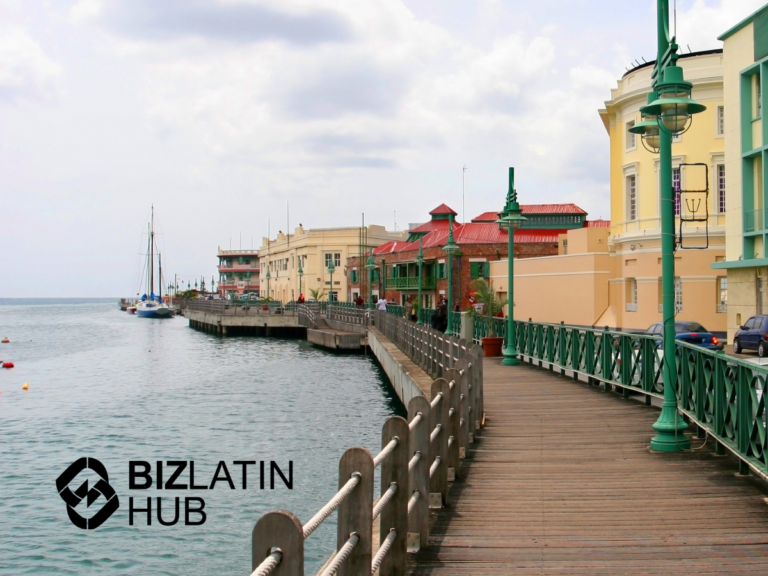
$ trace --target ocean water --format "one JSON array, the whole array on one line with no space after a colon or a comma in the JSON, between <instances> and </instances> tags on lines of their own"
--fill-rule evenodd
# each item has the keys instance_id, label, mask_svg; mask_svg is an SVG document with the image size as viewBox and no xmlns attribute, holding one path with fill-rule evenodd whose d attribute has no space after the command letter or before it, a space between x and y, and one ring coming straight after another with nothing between
<instances>
[{"instance_id":1,"label":"ocean water","mask_svg":"<svg viewBox=\"0 0 768 576\"><path fill-rule=\"evenodd\" d=\"M375 453L380 445L381 424L390 416L404 411L374 360L362 355L340 355L316 349L301 340L242 337L222 338L190 329L185 319L158 320L138 318L118 310L116 299L0 300L0 338L9 337L12 343L0 345L0 359L15 362L15 369L0 370L0 574L157 575L251 574L251 530L261 514L276 508L290 509L305 523L336 491L339 459L346 448L362 445ZM121 506L97 529L83 530L72 524L55 484L61 472L81 457L95 458L105 465ZM225 461L235 489L224 479L208 490L129 490L129 461L151 462L154 483L157 461L194 461L195 483L210 485L219 461ZM314 574L335 547L335 514L305 542L305 573ZM205 502L206 523L195 526L184 523L184 498L201 496ZM258 466L249 466L247 489L241 489L242 468L233 461L267 461L264 490L259 485ZM293 490L276 476L275 489L270 489L269 462L273 460L285 475L293 461ZM155 498L162 497L164 521L173 520L176 496L180 498L180 520L170 527L158 524ZM152 497L152 520L147 526L147 513L135 512L133 527L129 523L129 498L134 497L134 508L146 508L146 497ZM101 495L88 507L85 499L74 509L83 517L93 516L106 501ZM99 476L86 470L68 485L73 492L88 479L92 489ZM188 465L176 483L189 482ZM164 481L175 468L165 465ZM192 523L201 517L191 513Z\"/></svg>"}]
</instances>

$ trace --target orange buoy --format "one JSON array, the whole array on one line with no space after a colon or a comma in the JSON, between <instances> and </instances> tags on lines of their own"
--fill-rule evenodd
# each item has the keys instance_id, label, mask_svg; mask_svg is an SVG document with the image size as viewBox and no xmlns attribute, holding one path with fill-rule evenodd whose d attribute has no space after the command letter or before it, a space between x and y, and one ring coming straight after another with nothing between
<instances>
[{"instance_id":1,"label":"orange buoy","mask_svg":"<svg viewBox=\"0 0 768 576\"><path fill-rule=\"evenodd\" d=\"M23 390L27 390L29 386L28 383L24 383L22 387Z\"/></svg>"},{"instance_id":2,"label":"orange buoy","mask_svg":"<svg viewBox=\"0 0 768 576\"><path fill-rule=\"evenodd\" d=\"M6 337L2 339L2 343L10 343L10 340Z\"/></svg>"},{"instance_id":3,"label":"orange buoy","mask_svg":"<svg viewBox=\"0 0 768 576\"><path fill-rule=\"evenodd\" d=\"M3 369L4 368L13 368L14 366L15 365L11 362L6 362L2 364Z\"/></svg>"}]
</instances>

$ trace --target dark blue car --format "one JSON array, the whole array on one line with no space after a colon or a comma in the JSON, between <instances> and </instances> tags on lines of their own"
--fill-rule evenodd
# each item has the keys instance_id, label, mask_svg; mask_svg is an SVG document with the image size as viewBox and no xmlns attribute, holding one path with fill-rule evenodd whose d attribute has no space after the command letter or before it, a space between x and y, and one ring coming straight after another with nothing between
<instances>
[{"instance_id":1,"label":"dark blue car","mask_svg":"<svg viewBox=\"0 0 768 576\"><path fill-rule=\"evenodd\" d=\"M697 322L687 321L675 321L675 339L682 341L709 349L717 349L718 343L718 339ZM663 339L663 323L659 322L650 326L646 333Z\"/></svg>"},{"instance_id":2,"label":"dark blue car","mask_svg":"<svg viewBox=\"0 0 768 576\"><path fill-rule=\"evenodd\" d=\"M734 337L733 347L734 353L739 354L745 349L757 350L759 357L765 357L768 353L768 327L766 323L768 316L764 315L757 315L749 318L745 324L738 329Z\"/></svg>"}]
</instances>

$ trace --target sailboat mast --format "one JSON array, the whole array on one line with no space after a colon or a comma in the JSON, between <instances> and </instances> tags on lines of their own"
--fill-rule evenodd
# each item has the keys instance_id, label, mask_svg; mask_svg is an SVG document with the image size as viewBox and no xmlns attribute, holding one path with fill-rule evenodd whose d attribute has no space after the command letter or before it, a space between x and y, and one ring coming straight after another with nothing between
<instances>
[{"instance_id":1,"label":"sailboat mast","mask_svg":"<svg viewBox=\"0 0 768 576\"><path fill-rule=\"evenodd\" d=\"M154 216L153 205L152 207L151 217L150 238L150 292L149 296L150 300L154 291L154 229Z\"/></svg>"},{"instance_id":2,"label":"sailboat mast","mask_svg":"<svg viewBox=\"0 0 768 576\"><path fill-rule=\"evenodd\" d=\"M146 279L149 284L151 273L151 266L149 258L149 254L151 250L151 226L148 222L148 251L146 255L147 257L146 263L147 265L147 271L146 269L147 274ZM144 287L148 296L152 292L146 291L147 286Z\"/></svg>"},{"instance_id":3,"label":"sailboat mast","mask_svg":"<svg viewBox=\"0 0 768 576\"><path fill-rule=\"evenodd\" d=\"M158 252L158 265L159 287L159 296L161 301L162 299L162 292L163 284L162 271L161 258L161 254L162 253Z\"/></svg>"}]
</instances>

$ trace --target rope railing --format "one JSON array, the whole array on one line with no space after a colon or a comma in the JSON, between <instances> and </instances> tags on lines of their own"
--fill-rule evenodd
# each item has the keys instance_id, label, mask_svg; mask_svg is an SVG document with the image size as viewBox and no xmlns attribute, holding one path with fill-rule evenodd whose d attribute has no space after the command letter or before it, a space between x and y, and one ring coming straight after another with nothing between
<instances>
[{"instance_id":1,"label":"rope railing","mask_svg":"<svg viewBox=\"0 0 768 576\"><path fill-rule=\"evenodd\" d=\"M334 496L326 505L322 508L302 527L304 539L308 538L339 506L349 494L360 482L361 476L357 473L352 476L342 488Z\"/></svg>"},{"instance_id":2,"label":"rope railing","mask_svg":"<svg viewBox=\"0 0 768 576\"><path fill-rule=\"evenodd\" d=\"M357 534L353 533L339 550L332 561L322 573L322 576L333 576L349 557L361 539Z\"/></svg>"},{"instance_id":3,"label":"rope railing","mask_svg":"<svg viewBox=\"0 0 768 576\"><path fill-rule=\"evenodd\" d=\"M336 551L319 573L323 575L364 576L377 572L381 576L392 576L405 573L407 552L429 545L429 508L447 504L449 484L461 475L461 462L480 427L482 411L482 352L476 345L386 313L376 313L375 323L379 330L434 379L429 390L408 400L408 419L392 416L383 423L379 451L374 455L363 447L351 448L344 452L339 463L338 490L304 525L290 511L278 510L266 514L257 522L253 532L252 570L259 576L303 576L305 541L336 511ZM296 305L301 322L312 326L320 314L316 303ZM330 304L327 308L328 317L345 317L363 312L352 307ZM380 492L374 495L374 473L379 475ZM372 541L378 533L378 544Z\"/></svg>"},{"instance_id":4,"label":"rope railing","mask_svg":"<svg viewBox=\"0 0 768 576\"><path fill-rule=\"evenodd\" d=\"M397 535L396 531L393 527L390 531L384 541L382 542L378 551L373 559L370 573L375 574L379 569L384 558L389 551Z\"/></svg>"},{"instance_id":5,"label":"rope railing","mask_svg":"<svg viewBox=\"0 0 768 576\"><path fill-rule=\"evenodd\" d=\"M378 467L381 462L393 451L399 442L399 438L395 437L384 447L374 459L374 467Z\"/></svg>"},{"instance_id":6,"label":"rope railing","mask_svg":"<svg viewBox=\"0 0 768 576\"><path fill-rule=\"evenodd\" d=\"M388 489L380 498L376 504L373 508L372 513L372 518L375 520L380 514L383 509L386 505L393 497L397 490L397 484L393 482Z\"/></svg>"},{"instance_id":7,"label":"rope railing","mask_svg":"<svg viewBox=\"0 0 768 576\"><path fill-rule=\"evenodd\" d=\"M251 576L269 576L280 563L282 559L282 552L276 551L267 556L262 562L251 574Z\"/></svg>"}]
</instances>

